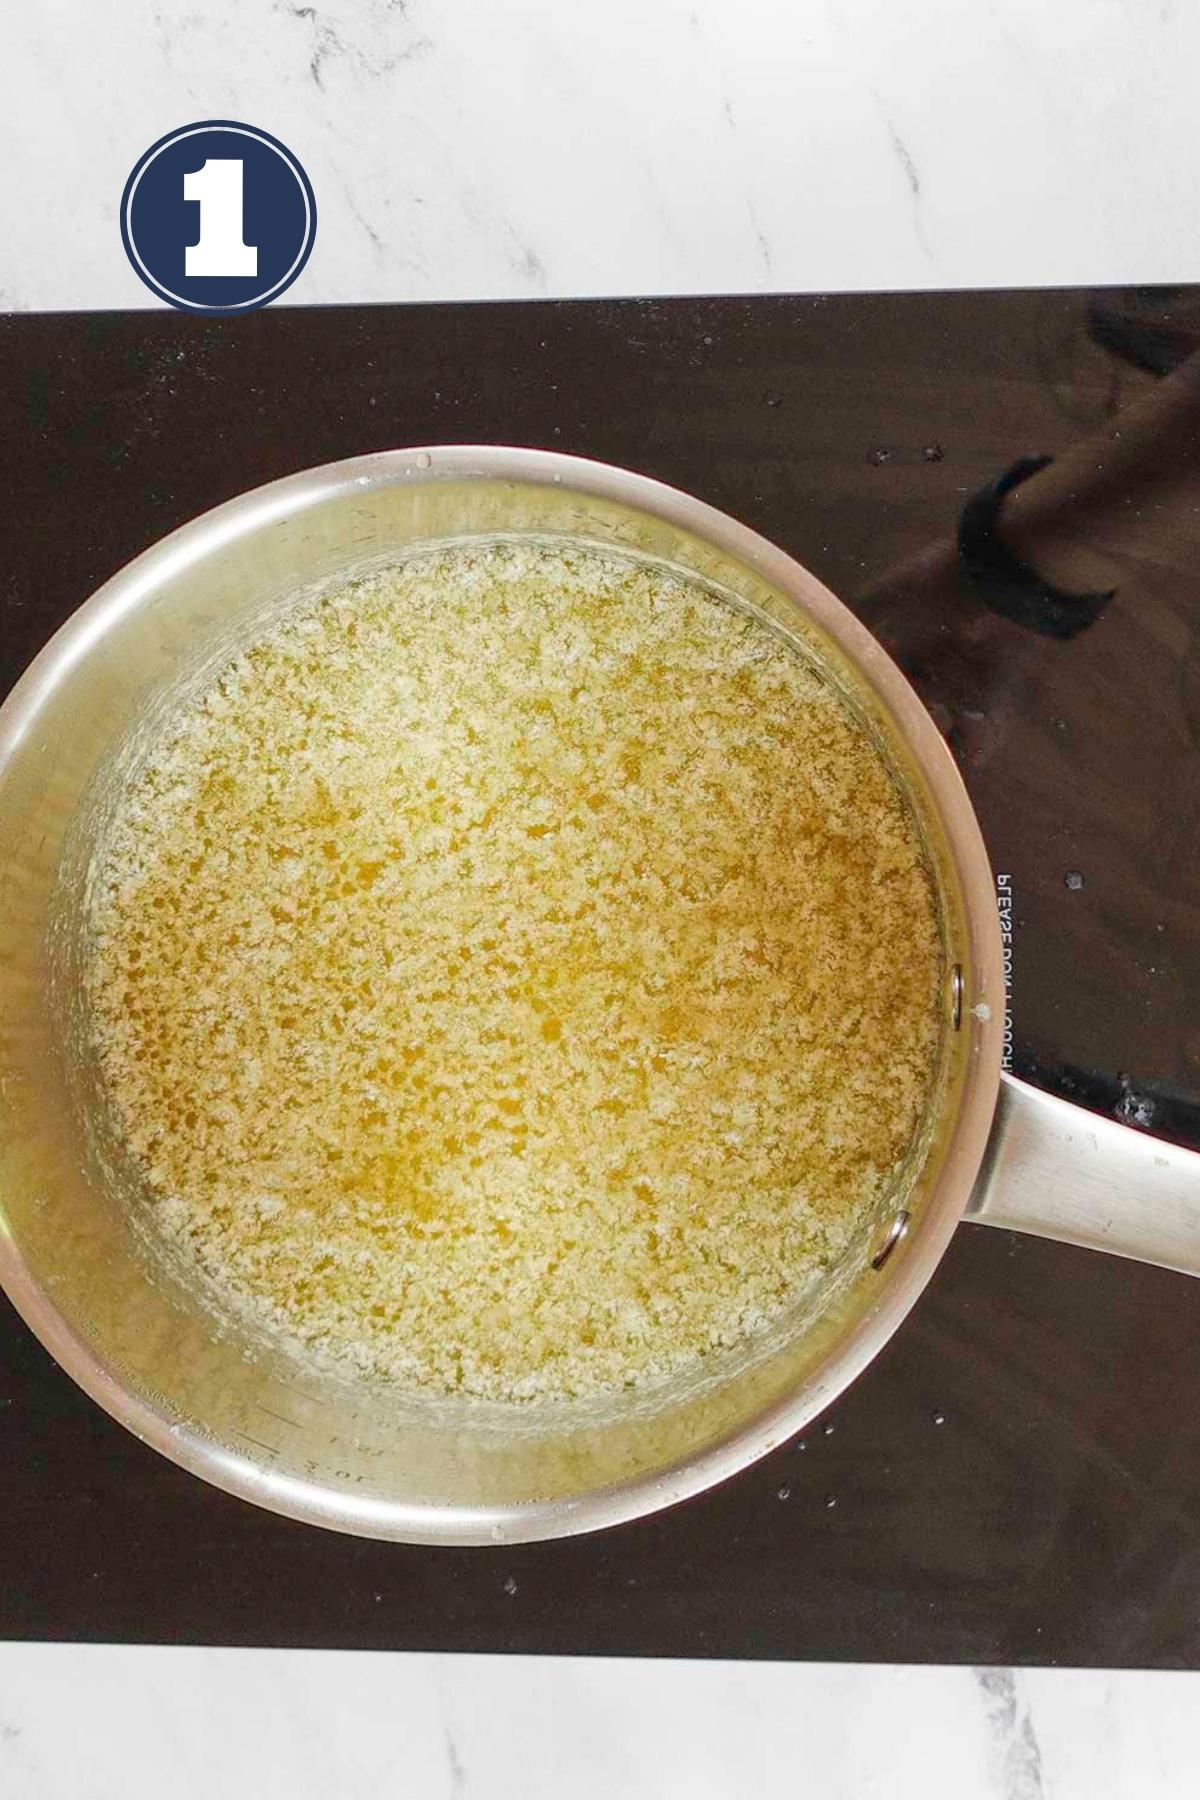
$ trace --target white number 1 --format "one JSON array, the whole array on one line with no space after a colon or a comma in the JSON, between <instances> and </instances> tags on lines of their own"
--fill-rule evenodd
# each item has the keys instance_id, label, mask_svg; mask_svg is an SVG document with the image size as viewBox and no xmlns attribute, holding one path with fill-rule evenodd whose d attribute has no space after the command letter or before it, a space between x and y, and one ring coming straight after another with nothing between
<instances>
[{"instance_id":1,"label":"white number 1","mask_svg":"<svg viewBox=\"0 0 1200 1800\"><path fill-rule=\"evenodd\" d=\"M257 275L257 248L243 243L243 162L238 159L209 159L197 171L184 173L184 200L198 202L200 209L200 234L197 244L186 246L185 271L188 277L236 277Z\"/></svg>"}]
</instances>

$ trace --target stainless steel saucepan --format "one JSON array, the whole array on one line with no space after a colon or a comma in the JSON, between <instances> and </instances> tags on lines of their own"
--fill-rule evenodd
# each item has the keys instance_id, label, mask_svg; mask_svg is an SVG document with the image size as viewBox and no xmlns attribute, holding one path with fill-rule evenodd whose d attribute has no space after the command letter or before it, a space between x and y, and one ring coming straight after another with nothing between
<instances>
[{"instance_id":1,"label":"stainless steel saucepan","mask_svg":"<svg viewBox=\"0 0 1200 1800\"><path fill-rule=\"evenodd\" d=\"M1001 1077L1004 991L994 884L976 819L948 751L921 702L875 640L819 582L782 551L701 501L619 468L526 449L451 447L374 454L301 473L223 504L156 545L105 584L52 639L0 709L0 1279L20 1313L68 1373L120 1422L182 1466L247 1499L318 1525L380 1538L459 1544L539 1539L591 1530L665 1507L732 1474L805 1426L869 1363L916 1302L961 1218L1013 1227L1200 1273L1200 1158ZM77 973L89 826L120 753L180 682L285 599L429 541L501 533L572 537L664 560L701 577L821 659L886 750L922 830L939 894L947 976L940 1066L915 1166L822 1289L759 1341L656 1393L609 1404L518 1408L402 1399L252 1339L154 1249L138 1199L98 1148Z\"/></svg>"}]
</instances>

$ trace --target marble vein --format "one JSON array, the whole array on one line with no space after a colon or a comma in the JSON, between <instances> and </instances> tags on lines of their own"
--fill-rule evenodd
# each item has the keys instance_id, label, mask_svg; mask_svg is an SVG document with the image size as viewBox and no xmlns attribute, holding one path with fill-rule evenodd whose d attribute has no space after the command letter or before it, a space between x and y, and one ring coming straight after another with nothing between
<instances>
[{"instance_id":1,"label":"marble vein","mask_svg":"<svg viewBox=\"0 0 1200 1800\"><path fill-rule=\"evenodd\" d=\"M914 157L896 125L880 93L876 89L872 96L887 134L894 158L901 171L909 194L914 235L924 254L929 257L930 251L924 228L922 208L922 182Z\"/></svg>"},{"instance_id":2,"label":"marble vein","mask_svg":"<svg viewBox=\"0 0 1200 1800\"><path fill-rule=\"evenodd\" d=\"M444 1736L447 1772L449 1777L449 1790L450 1800L459 1800L466 1790L467 1773L459 1753L455 1736L451 1727L447 1723Z\"/></svg>"},{"instance_id":3,"label":"marble vein","mask_svg":"<svg viewBox=\"0 0 1200 1800\"><path fill-rule=\"evenodd\" d=\"M415 35L403 44L391 44L389 35L395 22L408 24L408 0L366 0L351 9L351 22L336 21L327 9L310 4L296 4L294 0L277 0L276 11L308 27L313 42L307 66L310 80L321 93L326 92L325 70L330 61L349 60L359 75L382 81L403 63L425 55L432 46L429 38Z\"/></svg>"},{"instance_id":4,"label":"marble vein","mask_svg":"<svg viewBox=\"0 0 1200 1800\"><path fill-rule=\"evenodd\" d=\"M991 1766L997 1781L997 1793L1004 1800L1045 1800L1041 1752L1030 1709L1019 1701L1015 1671L997 1667L981 1667L972 1671L983 1701L991 1743Z\"/></svg>"}]
</instances>

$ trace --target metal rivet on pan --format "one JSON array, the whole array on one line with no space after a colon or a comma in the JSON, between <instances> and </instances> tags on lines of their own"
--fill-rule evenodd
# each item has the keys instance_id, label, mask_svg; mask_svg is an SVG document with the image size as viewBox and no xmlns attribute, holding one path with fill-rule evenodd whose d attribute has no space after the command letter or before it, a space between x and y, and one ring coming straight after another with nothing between
<instances>
[{"instance_id":1,"label":"metal rivet on pan","mask_svg":"<svg viewBox=\"0 0 1200 1800\"><path fill-rule=\"evenodd\" d=\"M906 1233L910 1222L910 1213L903 1209L896 1213L886 1228L871 1258L871 1266L875 1271L882 1268Z\"/></svg>"},{"instance_id":2,"label":"metal rivet on pan","mask_svg":"<svg viewBox=\"0 0 1200 1800\"><path fill-rule=\"evenodd\" d=\"M960 1029L962 1020L964 984L962 966L956 962L951 969L951 1002L952 1026L955 1031Z\"/></svg>"}]
</instances>

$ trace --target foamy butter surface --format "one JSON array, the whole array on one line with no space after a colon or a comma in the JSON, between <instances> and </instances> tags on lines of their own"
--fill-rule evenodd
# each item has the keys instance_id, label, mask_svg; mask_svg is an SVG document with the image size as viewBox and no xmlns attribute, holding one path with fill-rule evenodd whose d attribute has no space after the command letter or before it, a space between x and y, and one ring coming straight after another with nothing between
<instances>
[{"instance_id":1,"label":"foamy butter surface","mask_svg":"<svg viewBox=\"0 0 1200 1800\"><path fill-rule=\"evenodd\" d=\"M932 892L912 822L876 749L833 689L766 628L670 572L585 550L498 544L429 552L291 612L176 713L129 783L94 861L88 986L96 1051L119 1130L140 1165L157 1222L234 1302L297 1341L411 1388L517 1401L645 1387L762 1328L834 1261L914 1140L934 1063L940 954Z\"/></svg>"}]
</instances>

